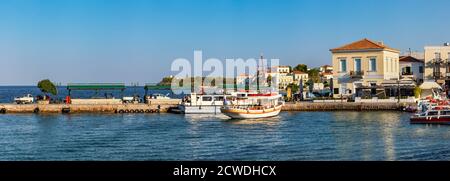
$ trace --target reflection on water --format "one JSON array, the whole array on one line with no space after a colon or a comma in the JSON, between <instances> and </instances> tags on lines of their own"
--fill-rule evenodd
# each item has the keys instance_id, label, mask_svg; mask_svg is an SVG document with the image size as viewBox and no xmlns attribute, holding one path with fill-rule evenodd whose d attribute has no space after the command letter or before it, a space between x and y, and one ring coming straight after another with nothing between
<instances>
[{"instance_id":1,"label":"reflection on water","mask_svg":"<svg viewBox=\"0 0 450 181\"><path fill-rule=\"evenodd\" d=\"M182 114L180 115L185 117L187 121L197 121L214 120L227 120L230 118L222 114L186 114L184 115Z\"/></svg>"},{"instance_id":2,"label":"reflection on water","mask_svg":"<svg viewBox=\"0 0 450 181\"><path fill-rule=\"evenodd\" d=\"M280 118L279 116L275 116L275 117L264 118L252 119L229 119L224 121L227 123L228 123L236 125L249 125L260 124L268 126L275 126L280 124Z\"/></svg>"},{"instance_id":3,"label":"reflection on water","mask_svg":"<svg viewBox=\"0 0 450 181\"><path fill-rule=\"evenodd\" d=\"M349 112L283 112L277 117L261 119L235 120L222 115L145 114L28 114L5 114L0 117L0 160L354 160L448 160L450 156L450 142L446 141L450 138L450 126L412 125L408 122L410 114L395 112Z\"/></svg>"}]
</instances>

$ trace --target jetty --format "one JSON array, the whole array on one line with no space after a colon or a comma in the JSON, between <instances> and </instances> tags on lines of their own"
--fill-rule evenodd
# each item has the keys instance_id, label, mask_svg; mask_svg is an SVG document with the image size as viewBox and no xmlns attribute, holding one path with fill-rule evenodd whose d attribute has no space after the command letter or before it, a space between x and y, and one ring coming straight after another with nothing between
<instances>
[{"instance_id":1,"label":"jetty","mask_svg":"<svg viewBox=\"0 0 450 181\"><path fill-rule=\"evenodd\" d=\"M151 104L140 103L136 104L0 104L0 113L63 113L164 113L168 112L173 108L177 106L177 104Z\"/></svg>"},{"instance_id":2,"label":"jetty","mask_svg":"<svg viewBox=\"0 0 450 181\"><path fill-rule=\"evenodd\" d=\"M14 104L12 103L0 104L0 113L75 113L119 113L117 114L126 113L166 113L177 107L179 103L171 102L167 102L167 100L154 100L150 103L122 104ZM359 102L330 102L328 103L300 102L294 103L287 103L282 107L282 111L357 111L397 110L401 110L407 106L415 106L415 103L381 103Z\"/></svg>"}]
</instances>

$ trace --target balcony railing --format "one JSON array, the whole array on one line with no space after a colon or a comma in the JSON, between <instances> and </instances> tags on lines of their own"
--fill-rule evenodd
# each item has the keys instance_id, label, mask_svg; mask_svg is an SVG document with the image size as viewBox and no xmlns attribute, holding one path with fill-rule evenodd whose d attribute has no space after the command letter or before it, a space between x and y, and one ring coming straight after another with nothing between
<instances>
[{"instance_id":1,"label":"balcony railing","mask_svg":"<svg viewBox=\"0 0 450 181\"><path fill-rule=\"evenodd\" d=\"M439 58L434 58L436 59L432 59L432 63L437 64L443 64L444 62L445 61Z\"/></svg>"},{"instance_id":2,"label":"balcony railing","mask_svg":"<svg viewBox=\"0 0 450 181\"><path fill-rule=\"evenodd\" d=\"M364 76L364 71L350 71L350 77L353 78L362 78L363 74Z\"/></svg>"},{"instance_id":3,"label":"balcony railing","mask_svg":"<svg viewBox=\"0 0 450 181\"><path fill-rule=\"evenodd\" d=\"M403 72L400 74L405 76L408 75L413 75L413 72Z\"/></svg>"},{"instance_id":4,"label":"balcony railing","mask_svg":"<svg viewBox=\"0 0 450 181\"><path fill-rule=\"evenodd\" d=\"M443 76L441 72L433 72L433 77L436 78L442 78Z\"/></svg>"}]
</instances>

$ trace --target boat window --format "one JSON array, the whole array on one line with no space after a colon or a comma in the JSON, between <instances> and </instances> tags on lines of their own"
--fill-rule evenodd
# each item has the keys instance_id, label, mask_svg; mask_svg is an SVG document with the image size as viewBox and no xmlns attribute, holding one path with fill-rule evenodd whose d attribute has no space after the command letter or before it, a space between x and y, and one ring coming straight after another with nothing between
<instances>
[{"instance_id":1,"label":"boat window","mask_svg":"<svg viewBox=\"0 0 450 181\"><path fill-rule=\"evenodd\" d=\"M441 111L441 115L450 115L450 111Z\"/></svg>"},{"instance_id":2,"label":"boat window","mask_svg":"<svg viewBox=\"0 0 450 181\"><path fill-rule=\"evenodd\" d=\"M223 101L225 99L221 96L217 96L219 97L215 97L215 101Z\"/></svg>"},{"instance_id":3,"label":"boat window","mask_svg":"<svg viewBox=\"0 0 450 181\"><path fill-rule=\"evenodd\" d=\"M202 101L212 101L212 97L208 96L204 96L203 98L202 96Z\"/></svg>"}]
</instances>

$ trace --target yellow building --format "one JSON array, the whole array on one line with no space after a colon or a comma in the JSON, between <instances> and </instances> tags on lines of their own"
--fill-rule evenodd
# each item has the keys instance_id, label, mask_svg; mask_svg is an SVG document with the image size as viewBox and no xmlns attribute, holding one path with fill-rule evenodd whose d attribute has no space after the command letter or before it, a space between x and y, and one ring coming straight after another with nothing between
<instances>
[{"instance_id":1,"label":"yellow building","mask_svg":"<svg viewBox=\"0 0 450 181\"><path fill-rule=\"evenodd\" d=\"M335 98L353 96L358 90L367 89L371 90L375 94L377 88L379 88L384 80L388 80L399 79L399 50L391 48L380 42L375 42L367 39L364 39L336 48L330 50L332 53L333 79L333 93Z\"/></svg>"},{"instance_id":2,"label":"yellow building","mask_svg":"<svg viewBox=\"0 0 450 181\"><path fill-rule=\"evenodd\" d=\"M279 88L280 90L285 89L286 89L286 87L290 84L294 82L294 77L290 74L280 74L278 78L279 84Z\"/></svg>"},{"instance_id":3,"label":"yellow building","mask_svg":"<svg viewBox=\"0 0 450 181\"><path fill-rule=\"evenodd\" d=\"M303 80L303 84L304 84L308 81L309 77L308 79L308 73L300 71L292 71L293 76L293 80L295 84L299 85L300 84L300 80Z\"/></svg>"}]
</instances>

